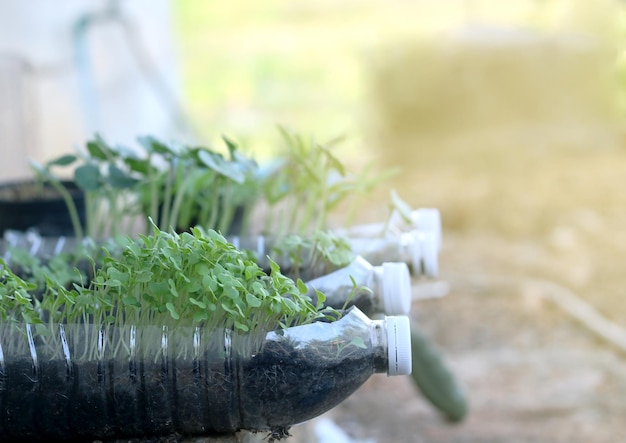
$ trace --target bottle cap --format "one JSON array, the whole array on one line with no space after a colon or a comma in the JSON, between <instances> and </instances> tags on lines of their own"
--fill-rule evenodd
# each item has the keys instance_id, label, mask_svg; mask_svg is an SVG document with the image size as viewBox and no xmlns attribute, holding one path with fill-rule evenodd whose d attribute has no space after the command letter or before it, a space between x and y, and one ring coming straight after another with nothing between
<instances>
[{"instance_id":1,"label":"bottle cap","mask_svg":"<svg viewBox=\"0 0 626 443\"><path fill-rule=\"evenodd\" d=\"M442 229L441 222L441 216L439 210L434 208L421 208L411 213L411 218L413 223L413 227L422 232L432 232L435 234L437 250L441 248Z\"/></svg>"},{"instance_id":2,"label":"bottle cap","mask_svg":"<svg viewBox=\"0 0 626 443\"><path fill-rule=\"evenodd\" d=\"M422 272L428 276L434 278L438 276L438 261L439 247L437 233L432 231L422 231L414 230L407 234L407 238L410 238L406 242L410 245L411 263L414 275L420 275Z\"/></svg>"},{"instance_id":3,"label":"bottle cap","mask_svg":"<svg viewBox=\"0 0 626 443\"><path fill-rule=\"evenodd\" d=\"M388 362L388 376L403 375L410 375L412 371L411 337L410 322L408 316L386 316L385 321L387 336Z\"/></svg>"},{"instance_id":4,"label":"bottle cap","mask_svg":"<svg viewBox=\"0 0 626 443\"><path fill-rule=\"evenodd\" d=\"M410 232L405 234L405 241L410 245L411 263L413 275L418 276L422 273L422 257L423 259L422 243L420 237L421 232L414 230Z\"/></svg>"},{"instance_id":5,"label":"bottle cap","mask_svg":"<svg viewBox=\"0 0 626 443\"><path fill-rule=\"evenodd\" d=\"M388 262L382 264L382 294L383 308L385 313L393 315L405 315L409 313L411 306L412 296L411 281L408 266L404 263Z\"/></svg>"},{"instance_id":6,"label":"bottle cap","mask_svg":"<svg viewBox=\"0 0 626 443\"><path fill-rule=\"evenodd\" d=\"M428 276L434 278L438 276L438 254L439 248L436 233L432 232L424 232L422 235L422 256L424 272Z\"/></svg>"}]
</instances>

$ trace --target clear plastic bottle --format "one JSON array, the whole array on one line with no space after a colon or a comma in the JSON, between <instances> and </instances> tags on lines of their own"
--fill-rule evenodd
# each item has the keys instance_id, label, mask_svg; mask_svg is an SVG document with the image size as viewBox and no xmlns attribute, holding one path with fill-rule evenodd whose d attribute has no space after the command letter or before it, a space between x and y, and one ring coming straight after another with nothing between
<instances>
[{"instance_id":1,"label":"clear plastic bottle","mask_svg":"<svg viewBox=\"0 0 626 443\"><path fill-rule=\"evenodd\" d=\"M357 254L362 256L372 264L378 264L387 261L394 261L408 263L411 267L411 273L415 276L425 275L429 277L434 278L438 276L438 257L439 249L435 232L414 230L393 236L374 238L353 238L349 240L353 251Z\"/></svg>"},{"instance_id":2,"label":"clear plastic bottle","mask_svg":"<svg viewBox=\"0 0 626 443\"><path fill-rule=\"evenodd\" d=\"M442 234L441 216L439 210L434 208L420 208L403 215L397 210L393 211L387 222L381 223L374 223L357 225L342 229L338 229L334 232L349 238L361 238L365 237L370 238L392 236L405 232L409 232L415 230L422 232L430 231L434 233L437 240L438 247L440 246Z\"/></svg>"},{"instance_id":3,"label":"clear plastic bottle","mask_svg":"<svg viewBox=\"0 0 626 443\"><path fill-rule=\"evenodd\" d=\"M440 238L434 230L414 230L391 235L374 237L351 237L347 238L355 255L361 256L374 265L379 265L385 262L402 262L411 266L411 273L415 276L425 275L434 278L438 276L438 257L440 246ZM274 242L272 237L259 236L243 237L233 236L228 239L238 248L250 251L254 254L259 265L264 268L269 268L266 255L271 254ZM278 256L272 255L272 259L284 270L290 270L293 265L288 256ZM305 270L310 268L310 263L303 262L300 266ZM314 274L312 278L319 276Z\"/></svg>"},{"instance_id":4,"label":"clear plastic bottle","mask_svg":"<svg viewBox=\"0 0 626 443\"><path fill-rule=\"evenodd\" d=\"M190 436L241 430L283 432L293 425L314 418L340 403L374 374L405 375L411 372L410 324L407 317L402 316L371 320L356 308L350 308L341 319L333 322L319 322L268 333L259 339L228 330L206 331L198 327L167 328L154 326L101 327L85 324L52 326L45 335L32 325L0 324L0 441L79 441L110 438L152 437L177 433Z\"/></svg>"},{"instance_id":5,"label":"clear plastic bottle","mask_svg":"<svg viewBox=\"0 0 626 443\"><path fill-rule=\"evenodd\" d=\"M354 226L346 229L336 230L338 234L350 239L354 251L367 259L373 264L380 264L383 260L392 261L402 261L411 265L413 275L418 276L423 274L429 277L438 277L438 255L440 251L442 242L442 232L440 211L434 208L420 208L402 216L398 210L393 212L387 223L376 223Z\"/></svg>"},{"instance_id":6,"label":"clear plastic bottle","mask_svg":"<svg viewBox=\"0 0 626 443\"><path fill-rule=\"evenodd\" d=\"M412 298L411 293L411 281L407 265L403 263L384 263L379 266L374 266L362 257L358 256L349 265L328 274L309 281L306 284L309 289L308 295L315 299L315 291L321 291L326 297L326 304L338 308L355 305L367 314L380 313L391 315L406 315L410 312Z\"/></svg>"}]
</instances>

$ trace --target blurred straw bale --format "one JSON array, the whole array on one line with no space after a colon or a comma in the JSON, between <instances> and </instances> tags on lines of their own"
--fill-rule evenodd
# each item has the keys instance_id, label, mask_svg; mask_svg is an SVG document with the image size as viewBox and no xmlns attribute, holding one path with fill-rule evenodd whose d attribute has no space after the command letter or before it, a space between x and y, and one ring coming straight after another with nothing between
<instances>
[{"instance_id":1,"label":"blurred straw bale","mask_svg":"<svg viewBox=\"0 0 626 443\"><path fill-rule=\"evenodd\" d=\"M463 132L532 125L558 125L578 123L603 122L614 117L613 53L588 35L544 35L534 31L506 28L470 27L446 36L431 37L391 44L379 53L372 64L372 80L371 97L374 123L383 138L398 138L448 135Z\"/></svg>"},{"instance_id":2,"label":"blurred straw bale","mask_svg":"<svg viewBox=\"0 0 626 443\"><path fill-rule=\"evenodd\" d=\"M467 27L448 34L390 42L371 59L369 73L368 134L380 167L400 167L402 172L391 183L411 205L440 207L447 228L481 228L516 235L548 230L569 212L585 208L594 211L604 210L600 202L618 205L612 198L615 178L626 172L617 168L622 141L621 126L617 110L617 87L614 70L616 57L615 49L588 34L542 32L517 28Z\"/></svg>"}]
</instances>

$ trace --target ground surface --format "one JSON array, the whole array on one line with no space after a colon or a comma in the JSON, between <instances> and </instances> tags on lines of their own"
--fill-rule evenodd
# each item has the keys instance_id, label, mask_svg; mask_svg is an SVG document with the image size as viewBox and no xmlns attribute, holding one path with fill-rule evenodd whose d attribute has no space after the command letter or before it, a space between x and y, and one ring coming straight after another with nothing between
<instances>
[{"instance_id":1,"label":"ground surface","mask_svg":"<svg viewBox=\"0 0 626 443\"><path fill-rule=\"evenodd\" d=\"M470 413L461 424L448 424L417 391L409 379L375 376L356 393L328 415L352 437L380 442L479 442L483 443L540 442L616 442L626 438L626 359L548 301L531 293L524 279L504 279L496 273L478 275L477 261L495 271L503 266L481 257L475 240L449 238L443 256L449 270L442 275L452 286L447 298L416 303L413 308L413 317L445 353L447 361L465 388L471 404ZM505 258L513 252L500 250Z\"/></svg>"}]
</instances>

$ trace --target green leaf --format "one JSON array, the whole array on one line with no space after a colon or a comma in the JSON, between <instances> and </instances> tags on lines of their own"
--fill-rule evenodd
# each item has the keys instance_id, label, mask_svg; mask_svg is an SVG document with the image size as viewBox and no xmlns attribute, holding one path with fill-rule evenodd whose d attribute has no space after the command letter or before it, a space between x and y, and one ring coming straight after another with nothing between
<instances>
[{"instance_id":1,"label":"green leaf","mask_svg":"<svg viewBox=\"0 0 626 443\"><path fill-rule=\"evenodd\" d=\"M209 316L208 312L204 311L198 311L193 314L193 321L197 323L200 322L207 320L209 317Z\"/></svg>"},{"instance_id":2,"label":"green leaf","mask_svg":"<svg viewBox=\"0 0 626 443\"><path fill-rule=\"evenodd\" d=\"M160 154L174 154L174 151L168 147L168 146L157 139L151 136L141 136L136 139L140 145L145 148L147 152L152 152Z\"/></svg>"},{"instance_id":3,"label":"green leaf","mask_svg":"<svg viewBox=\"0 0 626 443\"><path fill-rule=\"evenodd\" d=\"M207 305L203 302L196 299L192 297L190 297L189 300L190 303L194 305L195 305L201 309L207 309Z\"/></svg>"},{"instance_id":4,"label":"green leaf","mask_svg":"<svg viewBox=\"0 0 626 443\"><path fill-rule=\"evenodd\" d=\"M87 150L90 156L96 159L101 160L106 160L108 159L106 151L106 145L101 138L98 140L88 141L86 145Z\"/></svg>"},{"instance_id":5,"label":"green leaf","mask_svg":"<svg viewBox=\"0 0 626 443\"><path fill-rule=\"evenodd\" d=\"M135 277L135 281L139 283L146 283L150 282L153 276L153 272L146 270L141 270L136 273Z\"/></svg>"},{"instance_id":6,"label":"green leaf","mask_svg":"<svg viewBox=\"0 0 626 443\"><path fill-rule=\"evenodd\" d=\"M108 181L113 188L122 189L130 188L134 186L138 183L138 179L132 177L128 174L115 165L109 165L109 174Z\"/></svg>"},{"instance_id":7,"label":"green leaf","mask_svg":"<svg viewBox=\"0 0 626 443\"><path fill-rule=\"evenodd\" d=\"M316 310L319 310L323 308L326 300L326 295L320 291L317 290L315 291L316 295L317 302L316 306Z\"/></svg>"},{"instance_id":8,"label":"green leaf","mask_svg":"<svg viewBox=\"0 0 626 443\"><path fill-rule=\"evenodd\" d=\"M411 223L411 218L412 208L405 202L401 199L395 190L392 190L391 193L392 208L398 211L399 214L403 220L408 223Z\"/></svg>"},{"instance_id":9,"label":"green leaf","mask_svg":"<svg viewBox=\"0 0 626 443\"><path fill-rule=\"evenodd\" d=\"M245 180L245 174L240 169L235 162L229 162L223 158L221 154L209 151L210 150L200 150L198 153L198 158L203 164L216 172L229 178L237 183L242 184Z\"/></svg>"},{"instance_id":10,"label":"green leaf","mask_svg":"<svg viewBox=\"0 0 626 443\"><path fill-rule=\"evenodd\" d=\"M308 288L304 282L299 278L298 277L296 284L297 282L297 287L300 293L300 294L304 294L308 293Z\"/></svg>"},{"instance_id":11,"label":"green leaf","mask_svg":"<svg viewBox=\"0 0 626 443\"><path fill-rule=\"evenodd\" d=\"M251 293L247 293L246 296L246 301L248 305L254 308L261 306L261 300L259 299Z\"/></svg>"},{"instance_id":12,"label":"green leaf","mask_svg":"<svg viewBox=\"0 0 626 443\"><path fill-rule=\"evenodd\" d=\"M77 155L68 154L57 158L47 163L49 167L50 166L67 166L71 164L75 161L77 160Z\"/></svg>"},{"instance_id":13,"label":"green leaf","mask_svg":"<svg viewBox=\"0 0 626 443\"><path fill-rule=\"evenodd\" d=\"M343 165L340 160L331 153L329 149L321 145L318 145L318 149L320 149L325 155L330 167L338 172L341 176L345 176L345 170Z\"/></svg>"},{"instance_id":14,"label":"green leaf","mask_svg":"<svg viewBox=\"0 0 626 443\"><path fill-rule=\"evenodd\" d=\"M176 285L173 279L169 278L171 279L168 279L169 291L170 289L171 294L178 298L179 295Z\"/></svg>"},{"instance_id":15,"label":"green leaf","mask_svg":"<svg viewBox=\"0 0 626 443\"><path fill-rule=\"evenodd\" d=\"M268 256L267 257L270 266L270 270L272 274L276 273L280 273L280 266Z\"/></svg>"},{"instance_id":16,"label":"green leaf","mask_svg":"<svg viewBox=\"0 0 626 443\"><path fill-rule=\"evenodd\" d=\"M180 319L180 317L173 303L169 302L167 304L166 302L166 307L170 314L173 319L178 320Z\"/></svg>"},{"instance_id":17,"label":"green leaf","mask_svg":"<svg viewBox=\"0 0 626 443\"><path fill-rule=\"evenodd\" d=\"M150 172L151 168L150 162L146 159L132 158L124 158L124 161L131 171L146 175Z\"/></svg>"},{"instance_id":18,"label":"green leaf","mask_svg":"<svg viewBox=\"0 0 626 443\"><path fill-rule=\"evenodd\" d=\"M218 284L217 280L214 275L205 274L202 278L202 287L206 290L211 292L215 292L217 290Z\"/></svg>"},{"instance_id":19,"label":"green leaf","mask_svg":"<svg viewBox=\"0 0 626 443\"><path fill-rule=\"evenodd\" d=\"M249 331L249 327L246 325L236 320L235 319L234 324L235 328L240 330L244 332L248 332Z\"/></svg>"},{"instance_id":20,"label":"green leaf","mask_svg":"<svg viewBox=\"0 0 626 443\"><path fill-rule=\"evenodd\" d=\"M127 296L122 298L122 301L124 305L140 308L141 306L138 299L136 297L132 296Z\"/></svg>"},{"instance_id":21,"label":"green leaf","mask_svg":"<svg viewBox=\"0 0 626 443\"><path fill-rule=\"evenodd\" d=\"M236 316L238 314L236 310L232 309L226 302L222 302L221 304L221 308L226 312L231 315L235 315Z\"/></svg>"},{"instance_id":22,"label":"green leaf","mask_svg":"<svg viewBox=\"0 0 626 443\"><path fill-rule=\"evenodd\" d=\"M237 289L234 286L230 285L224 285L223 290L224 295L228 297L229 298L234 299L239 297L239 293Z\"/></svg>"},{"instance_id":23,"label":"green leaf","mask_svg":"<svg viewBox=\"0 0 626 443\"><path fill-rule=\"evenodd\" d=\"M96 165L92 164L86 164L76 168L74 175L74 179L78 187L85 191L94 191L100 189L100 173L99 169Z\"/></svg>"},{"instance_id":24,"label":"green leaf","mask_svg":"<svg viewBox=\"0 0 626 443\"><path fill-rule=\"evenodd\" d=\"M106 275L111 279L119 280L120 282L124 282L124 283L129 281L129 273L127 272L121 271L115 268L109 267L106 271Z\"/></svg>"}]
</instances>

